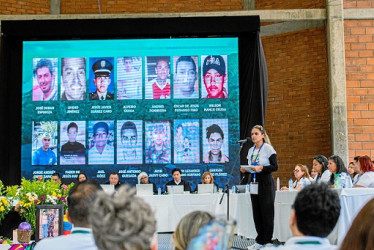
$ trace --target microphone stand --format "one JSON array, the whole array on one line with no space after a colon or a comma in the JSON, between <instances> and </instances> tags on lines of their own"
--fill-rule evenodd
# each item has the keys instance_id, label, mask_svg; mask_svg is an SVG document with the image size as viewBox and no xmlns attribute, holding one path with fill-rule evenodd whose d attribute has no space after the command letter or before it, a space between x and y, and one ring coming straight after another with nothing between
<instances>
[{"instance_id":1,"label":"microphone stand","mask_svg":"<svg viewBox=\"0 0 374 250\"><path fill-rule=\"evenodd\" d=\"M227 193L227 221L229 221L229 188L230 178L228 178L227 182L224 187L222 196L221 197L219 204L221 204L223 200L226 191ZM238 160L240 157L241 150L243 146L247 141L243 141L245 142L240 142L240 148L238 154L235 159L234 163L231 169L230 176L232 176L233 172L234 169L236 165ZM243 180L242 178L241 182Z\"/></svg>"}]
</instances>

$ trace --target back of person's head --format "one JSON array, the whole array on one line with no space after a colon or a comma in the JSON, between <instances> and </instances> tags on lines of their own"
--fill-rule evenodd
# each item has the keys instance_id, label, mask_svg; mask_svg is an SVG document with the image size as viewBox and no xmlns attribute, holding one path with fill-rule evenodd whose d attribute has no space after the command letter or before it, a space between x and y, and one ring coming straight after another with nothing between
<instances>
[{"instance_id":1,"label":"back of person's head","mask_svg":"<svg viewBox=\"0 0 374 250\"><path fill-rule=\"evenodd\" d=\"M338 220L340 212L340 201L337 192L331 189L326 184L322 183L320 184L315 184L309 185L301 190L298 194L294 202L293 208L295 212L298 230L303 234L307 236L327 237L335 226Z\"/></svg>"},{"instance_id":2,"label":"back of person's head","mask_svg":"<svg viewBox=\"0 0 374 250\"><path fill-rule=\"evenodd\" d=\"M98 249L112 250L121 249L150 249L152 240L155 232L156 232L156 220L153 212L150 206L142 199L136 196L135 197L136 190L127 185L119 187L119 191L110 195L104 192L98 192L96 200L91 208L90 219L92 230Z\"/></svg>"},{"instance_id":3,"label":"back of person's head","mask_svg":"<svg viewBox=\"0 0 374 250\"><path fill-rule=\"evenodd\" d=\"M360 165L360 169L363 173L371 171L374 171L374 168L371 160L369 156L366 155L364 156L359 157L358 162L359 160Z\"/></svg>"},{"instance_id":4,"label":"back of person's head","mask_svg":"<svg viewBox=\"0 0 374 250\"><path fill-rule=\"evenodd\" d=\"M83 182L77 183L70 189L69 194L67 200L68 208L68 212L72 222L75 226L79 226L88 227L89 225L88 217L89 211L96 197L97 190L102 190L100 185L97 181L92 179L89 179Z\"/></svg>"},{"instance_id":5,"label":"back of person's head","mask_svg":"<svg viewBox=\"0 0 374 250\"><path fill-rule=\"evenodd\" d=\"M374 199L371 199L360 211L357 215L352 223L350 228L346 235L344 240L341 245L341 250L347 250L356 249L369 250L374 249Z\"/></svg>"},{"instance_id":6,"label":"back of person's head","mask_svg":"<svg viewBox=\"0 0 374 250\"><path fill-rule=\"evenodd\" d=\"M195 211L188 214L181 219L173 236L174 244L176 250L181 250L186 249L191 240L198 234L199 229L215 218L209 213L202 211Z\"/></svg>"}]
</instances>

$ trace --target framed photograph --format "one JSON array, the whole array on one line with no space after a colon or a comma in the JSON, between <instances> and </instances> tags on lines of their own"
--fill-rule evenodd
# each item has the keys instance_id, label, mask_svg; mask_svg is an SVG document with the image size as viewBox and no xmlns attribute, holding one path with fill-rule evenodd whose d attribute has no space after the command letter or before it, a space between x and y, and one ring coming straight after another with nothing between
<instances>
[{"instance_id":1,"label":"framed photograph","mask_svg":"<svg viewBox=\"0 0 374 250\"><path fill-rule=\"evenodd\" d=\"M36 225L35 240L38 241L45 238L51 238L56 237L63 234L63 205L36 205Z\"/></svg>"}]
</instances>

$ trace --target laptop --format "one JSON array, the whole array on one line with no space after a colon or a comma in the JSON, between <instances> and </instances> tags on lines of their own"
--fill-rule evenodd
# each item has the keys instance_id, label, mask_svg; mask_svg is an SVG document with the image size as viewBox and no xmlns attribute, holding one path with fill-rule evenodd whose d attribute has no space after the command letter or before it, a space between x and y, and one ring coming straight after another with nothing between
<instances>
[{"instance_id":1,"label":"laptop","mask_svg":"<svg viewBox=\"0 0 374 250\"><path fill-rule=\"evenodd\" d=\"M153 195L153 184L136 184L136 187L137 195L141 196L148 195Z\"/></svg>"},{"instance_id":2,"label":"laptop","mask_svg":"<svg viewBox=\"0 0 374 250\"><path fill-rule=\"evenodd\" d=\"M198 184L198 194L211 193L213 193L214 189L214 184Z\"/></svg>"},{"instance_id":3,"label":"laptop","mask_svg":"<svg viewBox=\"0 0 374 250\"><path fill-rule=\"evenodd\" d=\"M236 185L237 194L238 193L245 193L246 185Z\"/></svg>"},{"instance_id":4,"label":"laptop","mask_svg":"<svg viewBox=\"0 0 374 250\"><path fill-rule=\"evenodd\" d=\"M184 186L182 185L168 185L167 188L168 194L183 194L184 192ZM170 190L173 189L173 191Z\"/></svg>"},{"instance_id":5,"label":"laptop","mask_svg":"<svg viewBox=\"0 0 374 250\"><path fill-rule=\"evenodd\" d=\"M115 186L111 184L102 184L100 185L105 192L111 194L114 192L115 192Z\"/></svg>"}]
</instances>

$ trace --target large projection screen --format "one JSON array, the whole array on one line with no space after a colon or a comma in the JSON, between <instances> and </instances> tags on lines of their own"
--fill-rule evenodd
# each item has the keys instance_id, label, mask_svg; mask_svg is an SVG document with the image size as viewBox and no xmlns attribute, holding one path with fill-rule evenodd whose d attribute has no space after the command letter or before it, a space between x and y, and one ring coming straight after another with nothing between
<instances>
[{"instance_id":1,"label":"large projection screen","mask_svg":"<svg viewBox=\"0 0 374 250\"><path fill-rule=\"evenodd\" d=\"M177 167L183 170L183 178L191 183L193 188L200 182L203 171L211 171L220 187L228 181L239 182L239 166L243 158L238 160L239 146L235 141L248 135L248 125L261 123L261 109L252 109L256 105L262 107L259 90L258 53L262 50L259 46L259 16L251 17L142 18L135 19L2 21L0 80L6 91L0 92L1 111L6 120L0 126L6 132L0 144L4 168L1 175L6 184L19 183L21 176L29 179L41 175L48 179L54 171L60 173L66 183L74 180L81 171L105 184L111 172L118 172L122 183L135 184L140 171L146 171L154 183L163 188L165 183L171 179L171 169ZM45 27L44 32L39 32L38 27Z\"/></svg>"}]
</instances>

